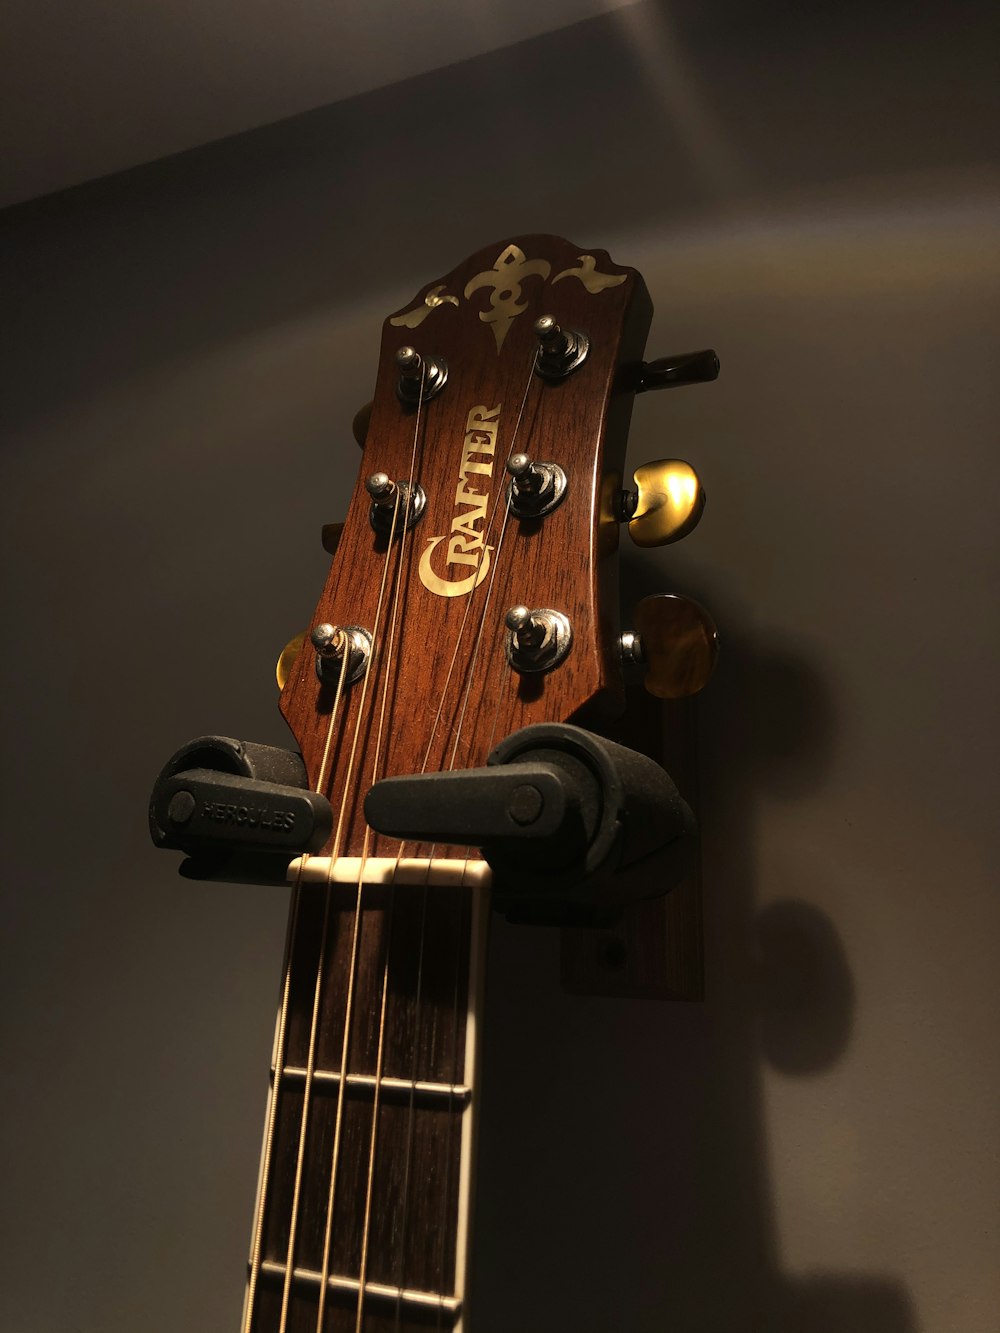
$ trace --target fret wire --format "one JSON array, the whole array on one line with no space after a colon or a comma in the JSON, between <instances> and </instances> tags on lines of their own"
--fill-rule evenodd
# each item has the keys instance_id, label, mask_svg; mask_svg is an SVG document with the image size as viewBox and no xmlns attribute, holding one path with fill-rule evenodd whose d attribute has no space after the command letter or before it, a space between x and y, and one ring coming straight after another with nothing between
<instances>
[{"instance_id":1,"label":"fret wire","mask_svg":"<svg viewBox=\"0 0 1000 1333\"><path fill-rule=\"evenodd\" d=\"M466 1099L470 1097L472 1090L468 1084L406 1079L392 1076L382 1076L378 1083L384 1091L407 1093L412 1091L419 1095L437 1096ZM348 1087L371 1088L376 1087L376 1076L372 1074L349 1073L346 1078ZM320 1084L339 1084L343 1075L338 1071L314 1069L312 1082ZM307 1071L303 1066L285 1065L281 1071L281 1079L300 1081L304 1079Z\"/></svg>"},{"instance_id":2,"label":"fret wire","mask_svg":"<svg viewBox=\"0 0 1000 1333\"><path fill-rule=\"evenodd\" d=\"M456 1296L449 1296L419 1289L401 1288L381 1283L365 1281L363 1294L380 1299L398 1301L414 1306L437 1309L457 1315L461 1312L462 1300ZM328 1273L325 1284L328 1290L334 1291L338 1290L357 1293L361 1286L359 1279ZM297 1266L291 1271L292 1282L318 1287L323 1283L323 1275L319 1271ZM264 1260L261 1265L261 1272L271 1277L282 1277L285 1271L284 1266L278 1262Z\"/></svg>"}]
</instances>

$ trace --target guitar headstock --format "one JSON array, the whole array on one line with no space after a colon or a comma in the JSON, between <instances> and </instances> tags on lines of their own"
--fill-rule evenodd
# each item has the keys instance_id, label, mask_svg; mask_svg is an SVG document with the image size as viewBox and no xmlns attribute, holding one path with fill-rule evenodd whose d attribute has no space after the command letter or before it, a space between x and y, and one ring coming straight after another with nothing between
<instances>
[{"instance_id":1,"label":"guitar headstock","mask_svg":"<svg viewBox=\"0 0 1000 1333\"><path fill-rule=\"evenodd\" d=\"M622 673L615 560L619 525L642 498L621 486L625 438L634 395L644 386L642 354L652 306L639 273L555 237L528 236L488 247L424 289L384 323L375 390L356 487L303 649L288 670L280 707L302 751L310 783L340 811L333 853L356 854L365 833L361 802L371 784L389 775L479 766L496 743L530 723L576 719L621 706Z\"/></svg>"},{"instance_id":2,"label":"guitar headstock","mask_svg":"<svg viewBox=\"0 0 1000 1333\"><path fill-rule=\"evenodd\" d=\"M714 627L701 609L679 597L646 598L637 609L638 634L619 630L616 554L621 523L640 546L676 541L697 522L705 498L695 472L679 459L646 465L623 485L625 436L636 392L715 376L714 353L642 362L652 304L637 272L556 238L531 235L487 248L427 287L384 323L372 411L356 423L364 453L345 522L323 531L333 562L307 632L280 658L281 708L302 754L213 735L194 739L167 762L150 797L150 829L156 845L188 852L185 875L293 882L291 918L243 1319L244 1333L300 1327L388 1328L412 1333L429 1325L462 1329L483 964L488 903L520 920L605 922L625 902L649 896L649 862L658 857L655 883L663 892L682 874L695 820L674 782L655 760L600 733L599 714L623 707L623 662L645 663L650 691L668 697L699 687L714 661Z\"/></svg>"}]
</instances>

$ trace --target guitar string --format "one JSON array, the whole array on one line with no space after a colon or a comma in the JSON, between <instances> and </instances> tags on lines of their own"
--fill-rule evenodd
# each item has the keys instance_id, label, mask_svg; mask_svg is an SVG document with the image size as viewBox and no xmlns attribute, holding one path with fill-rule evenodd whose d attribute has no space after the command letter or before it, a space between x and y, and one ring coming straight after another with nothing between
<instances>
[{"instance_id":1,"label":"guitar string","mask_svg":"<svg viewBox=\"0 0 1000 1333\"><path fill-rule=\"evenodd\" d=\"M397 1333L401 1326L402 1301L409 1194L415 1127L415 1087L417 1068L429 886L436 844L432 844L421 892L422 898L414 1014L413 1052L407 1114L407 1142L400 1213L401 1219L394 1324ZM421 774L426 772L459 652L473 605L470 593L458 633L420 769ZM513 455L525 408L534 377L535 355L532 351L529 369L507 455L508 459ZM506 487L502 487L498 493L487 524L477 570L481 566ZM457 1027L457 1006L459 970L456 965L455 998L453 1008L453 1024L456 1070L458 1054ZM495 579L509 508L509 499L504 509L504 523L494 559L493 574ZM396 866L398 870L405 846L404 840L397 851ZM453 1119L453 1098L449 1097L449 1125ZM483 608L480 626L480 635L487 611L488 601ZM456 1071L451 1082L458 1080Z\"/></svg>"},{"instance_id":2,"label":"guitar string","mask_svg":"<svg viewBox=\"0 0 1000 1333\"><path fill-rule=\"evenodd\" d=\"M366 673L365 684L359 709L358 718L348 771L348 778L345 784L344 795L341 805L335 841L335 854L331 858L331 873L328 881L326 899L324 910L324 921L320 959L320 965L318 970L317 985L314 995L313 1015L310 1033L310 1047L306 1073L306 1089L304 1098L303 1119L300 1137L299 1156L297 1164L296 1181L293 1203L293 1210L291 1222L288 1256L286 1263L285 1284L283 1292L282 1317L281 1328L283 1333L286 1325L287 1319L288 1296L291 1270L294 1253L294 1243L298 1212L299 1195L301 1186L301 1174L306 1133L306 1123L310 1107L311 1075L314 1069L316 1032L318 1024L318 1012L320 985L322 977L326 945L326 941L332 881L332 869L339 851L345 815L350 779L353 775L353 766L358 740L363 719L363 711L368 682L368 673ZM378 1098L382 1057L384 1044L385 1017L388 973L389 943L386 945L386 959L382 990L383 990L380 1014L379 1043L379 1056L378 1071L376 1075L375 1104L373 1111L373 1126L369 1168L368 1192L366 1200L366 1210L363 1240L363 1246L367 1248L371 1201L372 1174L374 1165L374 1154L378 1109ZM378 754L381 744L381 734L384 720L389 678L389 658L391 658L392 648L395 633L396 615L398 608L399 589L401 585L403 562L403 549L405 542L407 528L404 526L399 559L397 563L397 576L395 588L389 651L386 662L386 670L383 682L382 701L379 728L379 735L376 746L376 762L373 774L373 783L377 778ZM328 1210L328 1233L324 1247L324 1266L323 1281L321 1285L321 1302L319 1327L322 1323L322 1306L325 1300L329 1260L329 1226L332 1215L332 1197L335 1186L335 1181L339 1138L342 1118L346 1059L346 1050L342 1059L340 1089L340 1094L338 1098L338 1117L337 1134L335 1138L334 1157L331 1173L331 1193L330 1206ZM345 1023L344 1046L348 1044L350 1029L350 1012L353 996L353 987L355 967L357 959L357 941L359 930L360 915L364 867L371 830L367 829L365 840L365 849L362 856L362 867L359 880L355 916L355 928L352 946L351 974L349 984L347 1001L348 1013ZM449 767L453 767L458 747L462 727L468 706L472 681L472 667L478 658L487 611L496 573L496 565L495 563L487 598L483 607L483 614L477 636L473 662L469 670L469 679L464 698L456 736ZM472 604L470 597L459 633L459 639L456 643L456 648L452 658L438 710L431 731L431 735L421 771L425 771L436 730L443 711L443 706L450 682L464 630L469 617ZM320 780L316 788L321 790L326 774L326 770L329 760L332 738L334 730L337 709L339 705L349 655L345 652L338 688L338 692L330 725L328 729L320 769ZM392 540L395 529L399 506L399 498L398 495L394 509L392 530L390 534L386 560L383 571L382 585L380 591L379 604L376 614L373 636L377 636L378 625L380 618L386 579L391 559ZM276 1043L282 1048L282 1062L279 1066L278 1070L280 1078L280 1070L283 1065L283 1050L287 1016L289 980L286 968L286 973L279 1025L279 1032L276 1038ZM427 885L425 881L423 912L421 924L421 933L420 952L418 968L418 989L416 1022L419 1027L419 993L421 986L424 949L424 936L426 920L426 893ZM264 1212L264 1199L263 1194L259 1211L256 1232L254 1279L259 1272L260 1258L260 1241ZM267 1149L263 1166L264 1193L266 1194L270 1149L273 1142L273 1131L274 1109L272 1104L267 1136ZM293 926L290 934L289 949L294 941L295 925L298 919L298 911L301 870L301 865L293 892L294 893ZM530 374L522 399L510 451L513 454L513 442L518 432L532 378ZM411 454L411 468L410 483L412 488L417 440L419 436L419 405L418 403L417 421L415 426L413 450ZM362 1271L359 1286L358 1331L360 1329L364 1296L364 1257L362 1263ZM501 534L497 549L497 559L500 554L509 510L505 510L503 525L501 529ZM255 1283L251 1279L251 1289L248 1304L248 1310L252 1312ZM456 988L454 1026L457 1033L457 1004L458 972L456 968ZM497 510L496 504L490 519L487 532L491 531ZM388 930L388 941L391 942L391 906L394 890L390 900L390 914ZM493 733L495 732L496 722L499 710L499 696L494 717ZM413 1092L411 1087L410 1098L410 1111L412 1120L413 1102ZM403 844L401 844L397 856L397 868L402 855ZM409 1174L409 1153L408 1151L407 1170L407 1178ZM398 1323L399 1304L397 1300L397 1321ZM428 864L428 876L432 867ZM484 554L486 547L486 541L484 537ZM457 1061L457 1041L456 1043L456 1057ZM404 1220L406 1210L404 1205ZM248 1314L248 1328L250 1315ZM481 553L480 564L483 557ZM465 861L468 865L468 857ZM414 1052L416 1058L416 1046ZM532 356L532 366L534 361Z\"/></svg>"},{"instance_id":3,"label":"guitar string","mask_svg":"<svg viewBox=\"0 0 1000 1333\"><path fill-rule=\"evenodd\" d=\"M260 1195L254 1223L248 1280L243 1333L249 1333L254 1313L257 1287L262 1260L264 1226L278 1103L281 1093L282 1072L285 1065L288 1019L291 987L291 968L299 925L302 894L302 874L306 859L304 855L300 860L293 886L289 928L285 948L282 990L273 1048L273 1069L267 1109L260 1173ZM324 755L329 751L329 745L342 699L349 657L345 652L337 683ZM316 790L322 791L322 783L317 783Z\"/></svg>"},{"instance_id":4,"label":"guitar string","mask_svg":"<svg viewBox=\"0 0 1000 1333\"><path fill-rule=\"evenodd\" d=\"M322 985L324 975L332 889L333 869L338 856L344 816L352 773L354 753L352 749L334 842L332 846L324 897L323 921L317 965L308 1045L302 1115L299 1136L279 1323L279 1333L286 1333L287 1326L305 1151L308 1130ZM374 659L386 583L391 561L393 537L399 509L398 495L394 509L372 634L372 659ZM354 738L355 748L360 730L371 661L365 675ZM356 949L358 917L360 913L360 892L352 947ZM341 671L345 674L349 655L346 643ZM341 1076L341 1093L345 1083Z\"/></svg>"},{"instance_id":5,"label":"guitar string","mask_svg":"<svg viewBox=\"0 0 1000 1333\"><path fill-rule=\"evenodd\" d=\"M287 1322L290 1276L294 1254L294 1243L298 1217L298 1205L301 1186L301 1174L304 1155L304 1148L310 1104L311 1084L312 1080L310 1076L314 1070L316 1030L317 1026L320 985L325 957L326 938L329 908L330 881L328 881L324 918L324 927L319 969L314 997L313 1016L310 1033L310 1056L307 1066L306 1086L299 1149L290 1233L290 1237L283 1293L281 1333L284 1333ZM353 767L359 734L363 719L363 711L369 678L367 672L359 711L358 718L345 787L344 798L342 802L335 841L335 854L331 859L331 881L333 867L340 845L350 780L353 775ZM344 1046L348 1045L350 1026L350 1011L352 1007L354 974L357 960L357 942L362 892L364 859L363 854L361 876L359 881L355 917L355 929L352 944L352 957L347 1001L348 1013L345 1023ZM335 1136L334 1159L331 1171L331 1197L335 1190L337 1161L339 1154L339 1141L342 1125L344 1090L344 1079L343 1072L346 1067L346 1051L342 1057L341 1078L338 1101L337 1130ZM393 531L390 535L389 547L383 573L382 587L380 591L379 607L376 613L376 624L375 632L377 636L377 626L379 622L387 573L391 556L392 537L394 533L399 504L398 497L393 516ZM329 1259L329 1234L324 1243L324 1280L321 1284L321 1293L320 1300L321 1306L325 1303L326 1281ZM379 1049L380 1059L384 1043L384 1018L385 996L387 992L387 974L384 978L383 991L382 1020L380 1027ZM325 768L329 753L333 728L332 724L328 731L321 772ZM366 1217L363 1243L367 1244L370 1210L370 1191L371 1181L369 1181L369 1196L366 1206ZM419 405L418 418L415 429L413 453L411 455L411 485L417 439L419 438ZM401 553L397 567L396 598L398 598L402 568L402 542ZM364 1295L363 1278L359 1285L359 1328ZM382 721L384 721L384 712L386 693L388 682L388 664L384 680ZM530 376L518 417L518 427L531 381ZM476 643L476 656L481 641L482 629L481 623ZM332 1196L328 1213L328 1233L332 1214ZM468 690L462 716L464 716L468 700ZM376 1121L373 1113L373 1140ZM491 525L496 512L496 505L491 516ZM369 833L370 829L366 834L366 852ZM423 952L423 940L421 940L421 959ZM322 1308L320 1309L320 1324L322 1320ZM488 599L483 614L485 618ZM503 527L506 528L506 513ZM449 668L449 681L452 673ZM372 1152L372 1165L375 1158ZM454 761L454 750L451 761ZM404 542L406 530L404 526ZM501 546L503 532L502 528L501 537ZM347 659L345 653L345 668ZM398 600L394 605L398 607ZM494 567L494 579L496 571Z\"/></svg>"},{"instance_id":6,"label":"guitar string","mask_svg":"<svg viewBox=\"0 0 1000 1333\"><path fill-rule=\"evenodd\" d=\"M465 688L454 736L454 741L447 771L454 771L462 732L475 679L475 668L483 642L489 605L492 598L500 563L500 556L510 517L512 496L508 496L504 509L500 533L497 540L496 553L490 573L490 577L479 623L472 656L467 666ZM512 456L517 432L520 426L526 401L532 382L529 378L508 457Z\"/></svg>"},{"instance_id":7,"label":"guitar string","mask_svg":"<svg viewBox=\"0 0 1000 1333\"><path fill-rule=\"evenodd\" d=\"M324 1234L323 1261L317 1311L317 1330L321 1330L324 1317L331 1256L337 1173L342 1135L354 994L357 969L365 866L369 849L371 829L366 825L357 885L341 1054L336 1113ZM370 668L365 676L345 782L329 873L331 880L336 859L340 851L342 834L369 685L373 675ZM372 661L375 657L378 632L390 559L400 507L400 496L397 488L382 584L372 637ZM417 444L420 437L426 368L423 364L415 420L410 465L411 494ZM402 549L407 527L405 514L393 597L398 594L399 582L402 576ZM384 680L389 679L389 654L381 665L385 672ZM363 1288L359 1285L359 1303L363 1298ZM381 731L376 744L381 744Z\"/></svg>"},{"instance_id":8,"label":"guitar string","mask_svg":"<svg viewBox=\"0 0 1000 1333\"><path fill-rule=\"evenodd\" d=\"M288 1007L290 996L290 968L298 927L302 872L307 856L300 859L294 885L290 927L287 941L282 993L275 1042L277 1087L272 1086L272 1094L269 1099L262 1157L261 1196L254 1229L246 1307L247 1311L244 1333L249 1333L262 1257L263 1230L278 1098L280 1094L280 1080L284 1062ZM350 657L345 645L335 696L327 729L315 790L322 793L325 789L332 745ZM323 932L321 950L325 949L326 929L328 920L330 888L328 883L324 911ZM297 1189L290 1230L294 1233L297 1210ZM390 542L383 574L383 586L391 550ZM283 1319L288 1297L283 1290ZM288 1259L286 1254L286 1290L288 1279ZM322 974L322 953L317 978ZM307 1089L311 1081L307 1071ZM308 1104L308 1090L303 1113Z\"/></svg>"},{"instance_id":9,"label":"guitar string","mask_svg":"<svg viewBox=\"0 0 1000 1333\"><path fill-rule=\"evenodd\" d=\"M494 590L494 581L500 565L500 556L511 512L511 497L508 496L497 546L496 558L483 608L473 656L468 667L467 682L449 764L449 771L454 770L475 676L474 669L482 644L487 621L488 606ZM443 1223L438 1229L441 1238L439 1270L443 1284L447 1255L446 1235L447 1211L455 1128L454 1093L449 1095L449 1112L447 1130L447 1148L445 1156L445 1178L442 1199ZM502 657L498 662L498 678L493 720L484 758L489 754L497 726L502 699L505 661ZM520 428L529 390L533 382L534 359L512 439L509 457L513 455L516 437ZM457 966L453 999L453 1030L457 1031L460 976ZM458 1045L456 1040L453 1057L452 1088L458 1082ZM442 1328L443 1310L439 1307L436 1319L436 1328ZM471 859L467 853L463 869L463 882Z\"/></svg>"},{"instance_id":10,"label":"guitar string","mask_svg":"<svg viewBox=\"0 0 1000 1333\"><path fill-rule=\"evenodd\" d=\"M455 1121L453 1099L450 1095L449 1100L447 1130L447 1148L445 1156L445 1182L443 1191L445 1224L447 1220L447 1201L449 1189L451 1165L453 1157ZM501 659L498 663L498 674L496 700L490 732L485 749L486 756L491 752L499 719L505 673L505 662ZM460 968L456 966L453 999L452 1029L457 1035L460 983ZM439 1229L441 1237L440 1275L442 1284L447 1258L445 1232L446 1226L442 1225ZM456 1039L453 1055L452 1077L451 1082L453 1087L457 1085L459 1076L459 1057L458 1044ZM435 1326L438 1331L442 1328L442 1312L439 1308ZM463 884L470 860L467 854L463 870ZM467 987L471 978L471 966L466 972Z\"/></svg>"},{"instance_id":11,"label":"guitar string","mask_svg":"<svg viewBox=\"0 0 1000 1333\"><path fill-rule=\"evenodd\" d=\"M359 1272L358 1300L355 1333L361 1333L367 1275L369 1237L383 1065L389 974L396 893L395 874L399 862L398 855L389 889L387 911L383 929L385 943L371 1128ZM390 669L396 645L396 634L400 611L406 599L404 593L408 590L410 569L406 564L406 544L408 529L405 523L401 538L397 577L394 592L375 753L372 766L372 786L378 781L390 680ZM421 439L418 422L411 451L409 481L411 493L416 477L418 443ZM364 855L367 855L371 828L366 826Z\"/></svg>"}]
</instances>

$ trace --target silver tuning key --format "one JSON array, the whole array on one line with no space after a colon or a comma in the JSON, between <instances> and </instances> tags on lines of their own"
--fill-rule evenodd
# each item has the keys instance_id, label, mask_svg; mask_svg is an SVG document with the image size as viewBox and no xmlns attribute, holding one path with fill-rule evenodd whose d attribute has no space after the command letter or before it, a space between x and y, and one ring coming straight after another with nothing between
<instances>
[{"instance_id":1,"label":"silver tuning key","mask_svg":"<svg viewBox=\"0 0 1000 1333\"><path fill-rule=\"evenodd\" d=\"M562 328L551 315L543 315L535 322L534 330L540 344L535 361L536 372L544 379L563 379L577 369L585 360L589 350L589 340L586 334L579 331Z\"/></svg>"},{"instance_id":2,"label":"silver tuning key","mask_svg":"<svg viewBox=\"0 0 1000 1333\"><path fill-rule=\"evenodd\" d=\"M405 480L393 481L386 472L372 473L365 481L365 488L372 500L369 515L372 528L381 536L387 536L393 531L399 533L414 526L422 516L426 507L426 495L419 483L411 483Z\"/></svg>"},{"instance_id":3,"label":"silver tuning key","mask_svg":"<svg viewBox=\"0 0 1000 1333\"><path fill-rule=\"evenodd\" d=\"M508 662L518 673L535 673L548 671L559 665L566 657L572 644L572 629L568 618L561 612L548 608L530 609L522 604L509 608L505 617L506 635L505 649Z\"/></svg>"},{"instance_id":4,"label":"silver tuning key","mask_svg":"<svg viewBox=\"0 0 1000 1333\"><path fill-rule=\"evenodd\" d=\"M366 629L358 625L336 626L329 623L321 623L314 627L309 636L311 644L315 651L315 668L318 679L324 684L337 684L342 677L345 685L351 685L363 677L367 669L372 649L372 636Z\"/></svg>"},{"instance_id":5,"label":"silver tuning key","mask_svg":"<svg viewBox=\"0 0 1000 1333\"><path fill-rule=\"evenodd\" d=\"M566 474L558 464L550 462L533 462L525 453L512 454L505 465L511 479L506 492L510 510L517 518L526 519L541 517L555 509L564 497L567 484Z\"/></svg>"},{"instance_id":6,"label":"silver tuning key","mask_svg":"<svg viewBox=\"0 0 1000 1333\"><path fill-rule=\"evenodd\" d=\"M397 396L405 405L415 405L421 401L428 401L441 391L447 381L448 373L447 365L442 357L422 356L411 346L403 346L397 352L395 358L400 374L397 384Z\"/></svg>"}]
</instances>

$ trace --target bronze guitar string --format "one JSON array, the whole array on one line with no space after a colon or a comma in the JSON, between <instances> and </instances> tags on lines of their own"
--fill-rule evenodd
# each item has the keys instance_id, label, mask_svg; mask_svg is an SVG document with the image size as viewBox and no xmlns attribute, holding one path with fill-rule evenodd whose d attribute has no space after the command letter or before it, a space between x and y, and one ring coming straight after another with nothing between
<instances>
[{"instance_id":1,"label":"bronze guitar string","mask_svg":"<svg viewBox=\"0 0 1000 1333\"><path fill-rule=\"evenodd\" d=\"M397 494L393 515L372 635L372 657L365 675L344 793L341 804L325 891L323 921L313 1000L307 1055L302 1117L300 1126L281 1305L278 1333L287 1333L287 1325L297 1231L303 1167L315 1064L315 1052L328 932L329 912L332 895L332 874L341 839L349 786L363 715L371 662L374 657L385 590L392 553L392 541L399 510L399 498ZM356 957L361 901L361 883L359 879L352 946L352 973L349 980L348 1001L349 1005L353 984L353 968ZM343 1068L338 1093L338 1129L346 1081ZM345 1040L350 1027L348 1023L345 1027ZM345 648L344 661L349 659Z\"/></svg>"},{"instance_id":2,"label":"bronze guitar string","mask_svg":"<svg viewBox=\"0 0 1000 1333\"><path fill-rule=\"evenodd\" d=\"M384 1040L393 918L396 890L394 882L390 888L385 929L386 940L380 1005L379 1028L370 1143L359 1273L358 1300L355 1333L361 1333L368 1259L368 1246L384 1050ZM376 744L372 767L372 786L379 780L379 769L398 617L402 602L401 592L410 585L404 574L408 525L404 520L390 619L389 639L386 652ZM420 438L420 404L418 400L417 417L410 460L408 495L413 493L416 474L417 449ZM370 842L371 828L366 826L362 857L362 876ZM426 374L426 363L422 363L421 402ZM322 1333L322 1315L316 1331ZM328 1255L324 1253L324 1269L327 1265Z\"/></svg>"},{"instance_id":3,"label":"bronze guitar string","mask_svg":"<svg viewBox=\"0 0 1000 1333\"><path fill-rule=\"evenodd\" d=\"M340 808L336 834L330 862L331 872L326 891L320 959L314 991L302 1119L300 1129L289 1241L287 1249L282 1298L282 1309L279 1333L286 1333L291 1285L293 1275L304 1158L304 1145L311 1106L312 1076L315 1069L316 1038L329 923L330 898L332 887L332 868L341 850L349 793L361 730L368 718L365 708L369 686L374 683L366 672ZM361 1329L365 1298L366 1252L371 1216L372 1185L383 1062L385 1026L388 990L389 953L392 935L392 905L395 895L394 888L389 897L386 952L382 983L382 999L380 1011L377 1071L375 1081L375 1102L372 1113L372 1132L369 1155L369 1169L364 1221L362 1269L358 1285L357 1331ZM406 536L407 530L404 526L396 569L388 635L388 646L385 657L378 731L372 777L372 783L378 780L392 663L401 601L400 596L404 580ZM468 708L475 664L481 651L487 615L495 586L495 581L509 516L509 507L505 507L500 535L497 545L497 557L479 619L472 658L466 669L465 687L460 700L455 702L458 710L456 735L448 766L454 769ZM329 1285L328 1281L331 1255L333 1196L336 1189L344 1103L344 1075L347 1069L348 1053L345 1049L342 1053L340 1086L338 1092L337 1124L334 1142L324 1250L324 1262L320 1288L317 1329L322 1329L324 1310ZM350 1039L350 1021L353 1008L355 975L358 959L358 940L363 893L364 864L369 852L371 831L367 828L356 899L344 1035L344 1047L348 1046ZM426 771L437 732L444 713L444 707L472 608L470 596L429 738L421 771ZM425 883L421 916L417 990L414 1021L419 1031L422 993L421 988L427 918L426 914L428 881L432 867L429 863ZM393 515L393 526L385 563L372 637L377 641L382 624L386 586L391 565L392 538L398 523L399 503L398 496ZM409 1128L404 1188L403 1227L405 1233L413 1146L414 1092L411 1088L408 1112ZM514 452L533 378L533 356L532 365L521 401L508 455ZM320 768L321 778L325 778L336 718L331 718ZM505 492L501 490L496 499L484 539L484 549L478 560L483 560L488 538L494 530L501 500ZM415 425L410 472L411 489L415 477L417 445L420 439L419 408ZM460 971L456 969L453 1007L453 1027L457 1032ZM403 1285L401 1280L397 1288L396 1321L398 1326L401 1315L401 1293ZM283 1017L287 1015L288 978L286 973L284 1001L281 1012ZM255 1278L259 1271L261 1245L255 1245ZM250 1325L254 1304L252 1290L248 1304L247 1329ZM264 1214L265 1202L262 1198L257 1229L259 1235ZM262 1168L265 1190L268 1178L267 1161ZM456 1067L453 1083L457 1077L458 1048L456 1043L454 1055ZM449 1120L449 1136L454 1135L453 1115ZM397 866L404 851L401 843L397 856ZM405 1254L401 1248L400 1262L405 1262ZM414 1046L414 1059L418 1060L418 1049ZM447 1210L447 1187L443 1205ZM442 1281L445 1257L442 1255ZM442 1246L446 1244L442 1228ZM439 1307L438 1319L444 1311ZM446 1165L450 1172L450 1157Z\"/></svg>"},{"instance_id":4,"label":"bronze guitar string","mask_svg":"<svg viewBox=\"0 0 1000 1333\"><path fill-rule=\"evenodd\" d=\"M244 1314L243 1333L250 1333L262 1258L263 1232L278 1100L280 1096L280 1081L285 1059L292 959L298 926L304 858L300 862L292 890L291 920L286 940L281 997L274 1041L273 1064L266 1117L258 1203L254 1226ZM323 759L324 765L329 751L331 738L342 698L350 654L345 652L339 673Z\"/></svg>"},{"instance_id":5,"label":"bronze guitar string","mask_svg":"<svg viewBox=\"0 0 1000 1333\"><path fill-rule=\"evenodd\" d=\"M466 688L460 704L456 741L449 764L449 771L453 769L473 679L473 670L480 648L509 516L509 499L504 506L504 514L489 583L479 620L473 656L466 667ZM401 1328L403 1275L409 1198L409 1189L415 1125L415 1092L412 1085L408 1097L407 1127L402 1206L401 1238L394 1323L396 1330ZM411 1070L411 1085L415 1083L421 1006L428 891L435 848L432 844L422 891L421 918L414 1023L415 1027L413 1064ZM473 603L469 596L432 726L420 771L426 772ZM513 455L525 408L534 379L535 358L533 352L507 456ZM505 492L503 487L498 493L489 518L479 559L481 565ZM460 969L456 966L453 1005L453 1032L457 1033ZM448 1180L451 1164L451 1150L446 1155L446 1175L441 1207L447 1211L449 1193ZM439 1288L444 1286L446 1226L442 1225L440 1232L442 1249ZM454 1128L454 1097L449 1095L448 1135L450 1143ZM457 1040L454 1049L454 1064L451 1082L454 1087L459 1079ZM384 1024L380 1024L378 1061L381 1065ZM383 979L382 1007L384 1011L388 974L388 963ZM397 868L402 858L405 843L401 843L396 858ZM436 1323L439 1328L444 1307L438 1305Z\"/></svg>"},{"instance_id":6,"label":"bronze guitar string","mask_svg":"<svg viewBox=\"0 0 1000 1333\"><path fill-rule=\"evenodd\" d=\"M317 1308L317 1333L321 1333L327 1295L332 1239L332 1225L347 1080L351 1021L358 956L365 864L367 857L371 830L366 828L356 893L335 1124L324 1238L323 1261ZM327 884L327 903L330 897L335 864L340 852L343 829L358 743L365 718L365 706L378 646L378 637L395 532L400 512L400 494L397 488L378 602L372 630L372 650L368 668L365 673L340 807L337 828L330 855ZM421 412L426 366L421 370L421 391L417 402L410 470L411 494L416 449L421 425ZM402 574L402 547L407 528L404 518L394 595L398 595L399 580ZM318 1006L314 1010L310 1035L310 1053L314 1046L318 1020ZM283 1293L282 1323L278 1333L286 1333L287 1286ZM308 1086L303 1108L302 1145L309 1111ZM322 965L317 970L316 993L318 997L322 980ZM298 1204L297 1189L293 1202L293 1223ZM359 1286L359 1309L363 1302L363 1286ZM326 943L326 926L324 921L323 951ZM387 659L385 664L387 680L389 663ZM289 1246L289 1272L292 1260ZM382 741L380 732L376 744Z\"/></svg>"}]
</instances>

